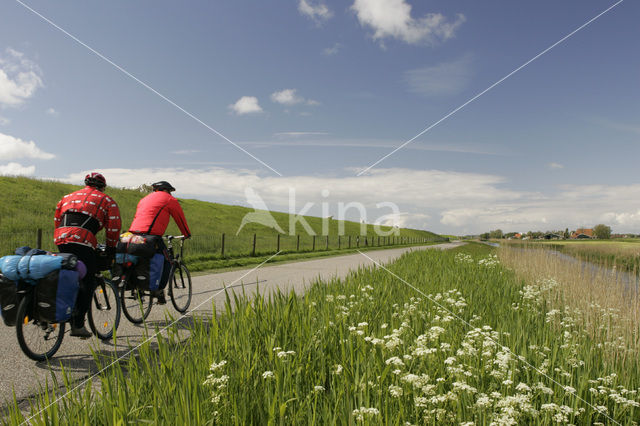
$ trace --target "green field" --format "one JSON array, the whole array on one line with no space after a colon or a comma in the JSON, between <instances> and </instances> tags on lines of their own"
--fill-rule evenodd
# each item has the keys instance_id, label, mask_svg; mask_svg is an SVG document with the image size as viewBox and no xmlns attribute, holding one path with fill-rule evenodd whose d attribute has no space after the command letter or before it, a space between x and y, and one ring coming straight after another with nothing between
<instances>
[{"instance_id":1,"label":"green field","mask_svg":"<svg viewBox=\"0 0 640 426\"><path fill-rule=\"evenodd\" d=\"M564 424L636 424L640 419L640 366L636 342L612 341L606 331L616 319L602 315L594 325L601 333L595 336L586 333L577 310L555 309L565 303L548 282L527 283L517 278L512 271L502 266L490 247L471 244L452 251L423 251L407 254L389 266L396 277L383 269L361 269L342 280L315 283L304 296L275 293L248 300L241 297L228 299L226 311L212 318L199 317L189 327L192 337L182 342L176 328L156 343L144 345L136 355L100 374L93 385L84 386L36 415L57 397L52 392L42 394L33 406L31 424L122 424L151 422L161 424L463 424L467 425ZM23 422L26 418L15 407L6 419L11 425Z\"/></svg>"},{"instance_id":2,"label":"green field","mask_svg":"<svg viewBox=\"0 0 640 426\"><path fill-rule=\"evenodd\" d=\"M221 257L222 234L225 234L225 249L224 258L238 258L253 255L253 238L256 233L256 256L275 253L278 245L278 232L274 229L253 223L247 224L237 236L236 232L245 214L254 211L250 208L219 204L190 199L180 199L194 237L185 244L187 259L194 270L203 269L206 262L220 261ZM43 229L43 248L52 250L53 220L56 204L62 196L79 188L73 185L18 177L0 177L0 255L11 254L16 247L36 244L36 229ZM331 250L348 247L350 237L352 248L385 245L385 238L378 239L372 225L367 225L366 233L361 234L361 223L344 221L345 234L338 239L339 221L330 219L328 236L322 234L322 219L317 217L305 217L317 236L308 235L298 222L295 235L280 235L280 249L283 253ZM123 220L123 229L127 229L133 218L137 203L145 194L135 190L107 188L106 193L112 196L119 205ZM444 238L428 231L401 229L395 243L406 243L422 241L444 241ZM273 216L283 230L289 231L289 214L273 212ZM173 221L166 233L178 234L178 230ZM226 265L226 262L213 262L217 264Z\"/></svg>"}]
</instances>

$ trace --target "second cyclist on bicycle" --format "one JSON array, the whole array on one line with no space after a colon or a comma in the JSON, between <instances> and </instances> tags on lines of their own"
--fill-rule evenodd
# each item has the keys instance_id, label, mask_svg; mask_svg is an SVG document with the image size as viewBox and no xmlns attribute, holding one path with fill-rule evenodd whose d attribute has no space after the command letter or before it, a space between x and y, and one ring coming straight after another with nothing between
<instances>
[{"instance_id":1,"label":"second cyclist on bicycle","mask_svg":"<svg viewBox=\"0 0 640 426\"><path fill-rule=\"evenodd\" d=\"M176 189L166 181L160 181L152 184L153 192L139 201L134 218L129 230L132 234L162 236L165 232L172 216L184 237L188 239L191 235L184 213L177 199L170 194ZM158 245L157 252L164 254L164 266L159 288L158 290L152 292L152 296L156 298L158 304L165 304L166 300L164 294L164 289L169 278L170 266L170 262L169 257L166 251L166 247L162 238L158 238Z\"/></svg>"}]
</instances>

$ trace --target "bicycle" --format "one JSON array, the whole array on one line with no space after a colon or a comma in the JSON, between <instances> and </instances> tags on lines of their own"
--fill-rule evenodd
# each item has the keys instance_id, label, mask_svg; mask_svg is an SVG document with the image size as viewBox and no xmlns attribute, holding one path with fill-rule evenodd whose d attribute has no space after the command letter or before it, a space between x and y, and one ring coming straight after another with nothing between
<instances>
[{"instance_id":1,"label":"bicycle","mask_svg":"<svg viewBox=\"0 0 640 426\"><path fill-rule=\"evenodd\" d=\"M168 241L167 248L171 262L171 269L168 282L169 288L169 294L173 305L176 310L181 313L185 313L188 309L190 305L192 296L192 282L190 273L187 267L183 261L183 255L185 235L175 236L166 235ZM172 240L176 240L180 241L180 253L175 255ZM179 271L179 277L175 274Z\"/></svg>"},{"instance_id":2,"label":"bicycle","mask_svg":"<svg viewBox=\"0 0 640 426\"><path fill-rule=\"evenodd\" d=\"M50 359L59 349L63 340L67 321L54 323L40 319L37 313L37 301L35 297L35 286L28 284L18 286L17 292L21 298L16 315L16 332L19 345L27 357L38 362ZM94 334L103 341L111 339L120 322L121 310L117 287L111 282L98 273L96 277L99 282L94 291L87 315L90 328ZM98 247L98 256L104 257L104 247ZM105 268L103 264L99 269Z\"/></svg>"},{"instance_id":3,"label":"bicycle","mask_svg":"<svg viewBox=\"0 0 640 426\"><path fill-rule=\"evenodd\" d=\"M171 266L167 285L172 304L179 313L185 313L190 305L192 294L192 282L190 272L182 260L184 247L184 235L174 236L166 235L167 242L166 246ZM125 317L134 324L140 324L147 318L153 305L153 298L151 292L147 289L139 288L132 279L135 268L133 262L128 261L123 264L123 273L120 278L121 302ZM173 240L180 241L180 253L175 253Z\"/></svg>"}]
</instances>

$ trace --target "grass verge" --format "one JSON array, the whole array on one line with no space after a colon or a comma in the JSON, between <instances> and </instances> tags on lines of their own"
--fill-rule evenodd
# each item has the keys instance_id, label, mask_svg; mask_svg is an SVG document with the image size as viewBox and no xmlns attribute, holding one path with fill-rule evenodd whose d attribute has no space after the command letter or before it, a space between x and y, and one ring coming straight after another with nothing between
<instances>
[{"instance_id":1,"label":"grass verge","mask_svg":"<svg viewBox=\"0 0 640 426\"><path fill-rule=\"evenodd\" d=\"M175 328L154 344L143 345L137 355L99 375L100 392L89 386L69 393L63 401L38 412L56 395L43 393L34 403L32 424L84 423L91 424L117 424L151 422L162 424L502 424L612 423L633 424L639 420L639 361L634 356L607 363L606 336L593 337L583 331L582 325L565 312L554 313L544 293L534 292L510 270L503 267L490 247L473 244L450 251L417 251L403 256L387 267L419 291L414 290L381 268L362 268L342 280L315 283L304 295L273 293L249 299L240 294L227 294L226 310L212 318L198 317L190 327L191 337L183 342ZM18 424L26 419L15 407L8 414L7 423Z\"/></svg>"},{"instance_id":2,"label":"grass verge","mask_svg":"<svg viewBox=\"0 0 640 426\"><path fill-rule=\"evenodd\" d=\"M263 263L280 263L309 260L314 258L325 257L339 256L357 253L359 249L362 252L377 250L384 250L411 247L416 247L442 244L442 242L426 242L428 243L413 244L390 246L332 250L300 252L284 252L273 258L274 253L263 254L255 256L247 256L234 258L218 259L194 258L187 258L186 261L190 270L195 272L204 273L214 271L236 269Z\"/></svg>"}]
</instances>

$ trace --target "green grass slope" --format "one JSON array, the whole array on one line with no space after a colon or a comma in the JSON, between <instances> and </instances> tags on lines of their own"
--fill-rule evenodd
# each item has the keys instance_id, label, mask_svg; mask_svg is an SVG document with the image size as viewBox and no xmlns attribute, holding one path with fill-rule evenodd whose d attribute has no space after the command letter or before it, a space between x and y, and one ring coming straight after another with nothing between
<instances>
[{"instance_id":1,"label":"green grass slope","mask_svg":"<svg viewBox=\"0 0 640 426\"><path fill-rule=\"evenodd\" d=\"M52 249L53 217L57 202L64 195L80 188L79 186L50 181L45 181L22 177L0 177L0 254L8 254L20 245L35 245L37 228L43 229L43 248ZM254 211L250 208L207 202L191 199L180 199L194 237L186 246L188 256L201 259L219 257L221 253L222 234L225 234L225 257L253 254L253 237L256 233L256 254L274 253L278 244L278 231L255 223L247 224L237 236L236 233L245 214ZM328 236L322 236L322 219L317 217L304 217L317 235L315 238L307 233L298 222L295 235L280 235L280 250L287 252L347 248L351 236L351 247L378 245L373 226L369 225L361 238L361 223L344 221L345 232L338 242L339 220L330 220ZM105 191L116 200L120 208L123 220L123 230L127 229L133 218L138 201L146 194L136 190L109 188ZM406 239L440 241L445 239L429 231L400 229L400 237ZM273 216L283 230L289 231L289 213L272 212ZM177 234L179 229L172 222L167 232ZM391 229L383 226L384 231Z\"/></svg>"}]
</instances>

